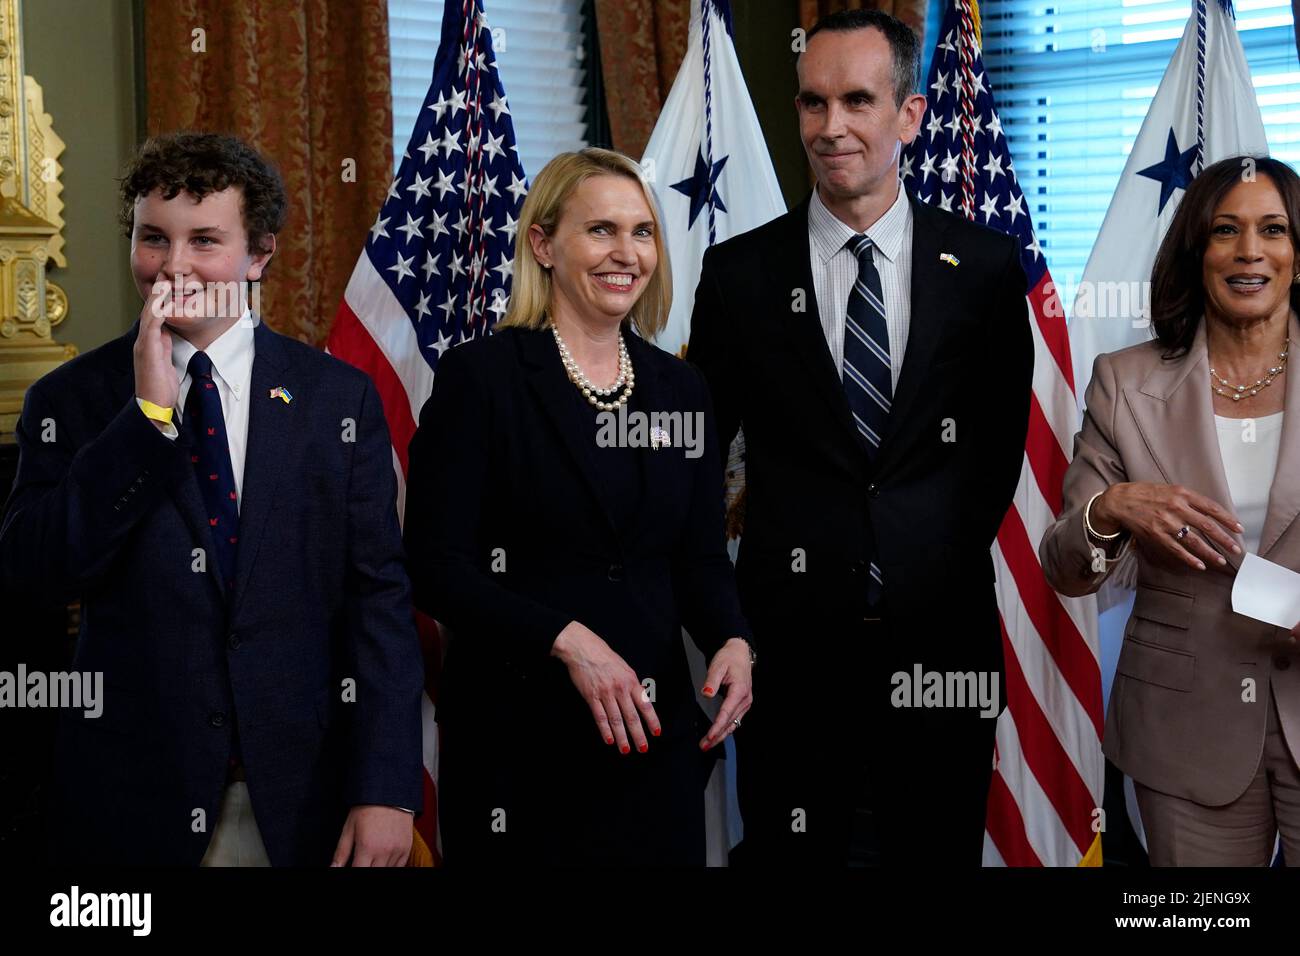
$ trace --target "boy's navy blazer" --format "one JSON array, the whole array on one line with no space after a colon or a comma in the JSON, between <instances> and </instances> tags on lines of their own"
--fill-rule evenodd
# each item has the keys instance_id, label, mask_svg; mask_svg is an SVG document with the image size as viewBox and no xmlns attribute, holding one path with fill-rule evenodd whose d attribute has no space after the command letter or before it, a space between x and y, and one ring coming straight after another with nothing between
<instances>
[{"instance_id":1,"label":"boy's navy blazer","mask_svg":"<svg viewBox=\"0 0 1300 956\"><path fill-rule=\"evenodd\" d=\"M273 865L327 865L349 807L368 803L418 809L422 794L420 704L423 672L402 551L390 439L377 391L365 373L257 323L235 584L228 593L220 578L186 436L170 441L142 414L134 398L133 347L139 327L47 374L28 390L17 433L21 461L0 532L0 583L13 593L82 602L74 668L103 674L103 713L96 719L72 709L61 714L50 819L55 852L62 861L174 865L199 863L216 823L237 721L239 746L256 821ZM293 400L270 396L281 385Z\"/></svg>"}]
</instances>

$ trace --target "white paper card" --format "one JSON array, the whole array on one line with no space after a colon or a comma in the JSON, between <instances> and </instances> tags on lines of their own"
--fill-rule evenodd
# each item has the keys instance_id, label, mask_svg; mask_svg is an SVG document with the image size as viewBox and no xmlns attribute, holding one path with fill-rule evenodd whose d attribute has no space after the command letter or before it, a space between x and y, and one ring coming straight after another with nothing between
<instances>
[{"instance_id":1,"label":"white paper card","mask_svg":"<svg viewBox=\"0 0 1300 956\"><path fill-rule=\"evenodd\" d=\"M1245 555L1235 580L1232 592L1232 607L1234 612L1291 630L1300 620L1300 574L1248 552Z\"/></svg>"}]
</instances>

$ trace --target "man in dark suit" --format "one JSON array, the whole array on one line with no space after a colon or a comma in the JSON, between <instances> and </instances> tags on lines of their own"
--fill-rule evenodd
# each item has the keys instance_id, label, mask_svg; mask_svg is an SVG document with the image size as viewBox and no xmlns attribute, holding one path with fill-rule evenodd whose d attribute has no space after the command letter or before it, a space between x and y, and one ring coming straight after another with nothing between
<instances>
[{"instance_id":1,"label":"man in dark suit","mask_svg":"<svg viewBox=\"0 0 1300 956\"><path fill-rule=\"evenodd\" d=\"M362 372L268 329L249 308L248 291L268 266L287 206L280 177L254 150L233 137L178 133L146 142L122 182L123 218L131 240L131 269L146 306L129 333L70 362L30 387L17 431L21 461L0 534L0 567L6 587L82 602L75 670L103 674L102 716L67 711L61 726L49 823L59 861L160 865L401 865L412 847L412 810L421 798L420 715L422 671L400 541L389 435L375 388Z\"/></svg>"},{"instance_id":2,"label":"man in dark suit","mask_svg":"<svg viewBox=\"0 0 1300 956\"><path fill-rule=\"evenodd\" d=\"M710 381L723 448L744 428L747 498L737 573L743 606L763 653L754 673L760 701L736 736L743 838L733 863L843 865L848 856L855 803L868 799L883 861L890 864L980 863L998 701L991 706L954 691L1001 688L1001 640L990 548L1018 482L1027 427L1033 357L1024 278L1014 240L909 198L897 180L900 150L916 137L923 114L917 39L905 25L875 10L828 16L809 33L798 63L800 132L818 184L810 197L785 216L712 248L704 257L687 355Z\"/></svg>"}]
</instances>

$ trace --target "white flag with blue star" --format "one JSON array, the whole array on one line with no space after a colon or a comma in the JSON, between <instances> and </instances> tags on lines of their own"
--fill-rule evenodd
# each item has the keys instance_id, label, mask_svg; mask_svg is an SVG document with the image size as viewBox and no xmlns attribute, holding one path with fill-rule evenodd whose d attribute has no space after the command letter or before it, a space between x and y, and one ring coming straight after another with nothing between
<instances>
[{"instance_id":1,"label":"white flag with blue star","mask_svg":"<svg viewBox=\"0 0 1300 956\"><path fill-rule=\"evenodd\" d=\"M685 57L647 145L642 164L663 212L666 245L670 252L674 298L668 325L656 340L656 345L677 354L689 338L690 316L704 252L710 245L758 227L787 210L736 54L732 36L730 7L727 0L693 0L688 45Z\"/></svg>"},{"instance_id":2,"label":"white flag with blue star","mask_svg":"<svg viewBox=\"0 0 1300 956\"><path fill-rule=\"evenodd\" d=\"M671 260L674 296L668 324L656 339L657 346L678 355L689 339L691 314L704 254L710 245L755 228L786 212L786 207L734 47L729 0L693 0L686 54L646 147L642 167L655 192L663 218L664 238ZM730 738L726 742L727 759L717 764L705 792L707 864L713 866L725 865L728 850L740 840L742 831L735 793L735 748ZM743 481L743 434L733 443L728 473L730 502ZM695 686L702 686L708 662L689 639L685 644ZM719 700L699 701L711 718L716 715Z\"/></svg>"},{"instance_id":3,"label":"white flag with blue star","mask_svg":"<svg viewBox=\"0 0 1300 956\"><path fill-rule=\"evenodd\" d=\"M1082 402L1096 356L1150 340L1150 276L1158 248L1191 179L1206 166L1231 155L1267 155L1267 141L1247 62L1228 0L1193 0L1189 21L1150 106L1109 207L1080 283L1069 325L1077 397ZM1122 582L1111 579L1099 595L1099 636L1103 698L1107 701L1134 594ZM1131 779L1124 778L1125 803L1139 841L1146 845Z\"/></svg>"},{"instance_id":4,"label":"white flag with blue star","mask_svg":"<svg viewBox=\"0 0 1300 956\"><path fill-rule=\"evenodd\" d=\"M1095 356L1149 340L1149 282L1156 252L1187 185L1199 170L1225 157L1245 154L1263 156L1269 149L1245 54L1237 32L1229 0L1194 0L1186 30L1167 68L1136 139L1084 271L1069 321L1077 396L1083 400Z\"/></svg>"}]
</instances>

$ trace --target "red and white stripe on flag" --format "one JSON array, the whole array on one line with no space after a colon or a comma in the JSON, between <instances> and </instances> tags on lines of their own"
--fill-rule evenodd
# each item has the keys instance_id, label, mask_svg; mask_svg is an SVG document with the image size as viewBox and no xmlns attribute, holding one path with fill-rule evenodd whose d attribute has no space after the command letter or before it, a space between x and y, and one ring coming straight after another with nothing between
<instances>
[{"instance_id":1,"label":"red and white stripe on flag","mask_svg":"<svg viewBox=\"0 0 1300 956\"><path fill-rule=\"evenodd\" d=\"M1035 347L1035 365L1029 427L1019 486L993 546L1006 669L1005 710L999 718L987 817L984 860L987 865L1097 865L1101 857L1099 823L1104 784L1102 703L1095 600L1062 598L1047 583L1037 557L1038 543L1060 509L1063 479L1078 415L1066 321L1013 169L1011 156L984 68L979 39L979 13L974 0L950 0L941 26L926 89L928 108L919 135L903 154L899 176L918 198L1015 237L1020 245Z\"/></svg>"},{"instance_id":2,"label":"red and white stripe on flag","mask_svg":"<svg viewBox=\"0 0 1300 956\"><path fill-rule=\"evenodd\" d=\"M408 447L431 389L438 361L447 349L488 332L507 310L513 272L513 250L527 184L517 149L510 109L497 71L491 32L481 0L445 0L431 83L401 161L338 308L327 345L329 352L369 373L379 391L392 442L399 515L404 513ZM437 827L438 732L436 720L437 680L442 667L443 645L436 622L416 614L425 662L423 712L424 807L416 823L417 839L412 861L439 862L440 850Z\"/></svg>"}]
</instances>

